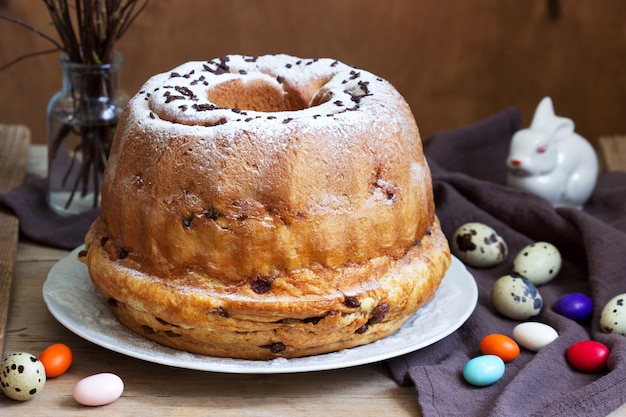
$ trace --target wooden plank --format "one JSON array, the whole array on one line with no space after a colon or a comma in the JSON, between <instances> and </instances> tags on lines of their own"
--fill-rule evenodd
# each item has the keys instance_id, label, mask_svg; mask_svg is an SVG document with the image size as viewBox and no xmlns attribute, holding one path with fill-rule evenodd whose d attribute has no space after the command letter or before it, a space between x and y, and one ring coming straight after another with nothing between
<instances>
[{"instance_id":1,"label":"wooden plank","mask_svg":"<svg viewBox=\"0 0 626 417\"><path fill-rule=\"evenodd\" d=\"M27 127L20 125L0 125L0 193L5 193L23 182L26 166L27 149L30 143L30 132ZM8 210L0 208L0 352L3 352L10 300L18 238L19 226L17 217Z\"/></svg>"},{"instance_id":2,"label":"wooden plank","mask_svg":"<svg viewBox=\"0 0 626 417\"><path fill-rule=\"evenodd\" d=\"M603 136L598 139L598 145L601 157L605 165L607 171L626 171L626 135L614 135L612 136Z\"/></svg>"}]
</instances>

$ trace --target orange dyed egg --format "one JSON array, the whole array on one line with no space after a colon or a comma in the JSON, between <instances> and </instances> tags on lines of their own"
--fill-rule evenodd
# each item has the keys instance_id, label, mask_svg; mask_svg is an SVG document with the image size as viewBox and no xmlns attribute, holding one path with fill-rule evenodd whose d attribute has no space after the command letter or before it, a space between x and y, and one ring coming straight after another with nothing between
<instances>
[{"instance_id":1,"label":"orange dyed egg","mask_svg":"<svg viewBox=\"0 0 626 417\"><path fill-rule=\"evenodd\" d=\"M520 352L519 345L511 338L502 334L490 334L483 338L480 344L480 349L483 354L488 355L495 355L499 357L505 362L509 362L517 358Z\"/></svg>"},{"instance_id":2,"label":"orange dyed egg","mask_svg":"<svg viewBox=\"0 0 626 417\"><path fill-rule=\"evenodd\" d=\"M73 360L73 355L71 349L67 346L63 344L53 344L45 349L40 355L39 358L44 367L47 378L53 378L61 375L67 371L71 365Z\"/></svg>"}]
</instances>

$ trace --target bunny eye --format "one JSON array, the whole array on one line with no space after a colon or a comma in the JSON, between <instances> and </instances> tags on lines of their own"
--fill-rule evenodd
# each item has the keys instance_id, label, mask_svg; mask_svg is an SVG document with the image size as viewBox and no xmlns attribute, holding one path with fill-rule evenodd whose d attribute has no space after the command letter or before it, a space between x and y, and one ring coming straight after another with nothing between
<instances>
[{"instance_id":1,"label":"bunny eye","mask_svg":"<svg viewBox=\"0 0 626 417\"><path fill-rule=\"evenodd\" d=\"M537 148L537 153L545 153L547 149L547 146L545 145L543 145Z\"/></svg>"}]
</instances>

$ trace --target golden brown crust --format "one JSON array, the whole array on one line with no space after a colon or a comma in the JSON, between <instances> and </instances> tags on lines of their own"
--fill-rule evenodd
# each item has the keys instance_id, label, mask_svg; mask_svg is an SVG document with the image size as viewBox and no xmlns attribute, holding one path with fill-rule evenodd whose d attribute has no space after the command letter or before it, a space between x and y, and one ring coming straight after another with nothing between
<instances>
[{"instance_id":1,"label":"golden brown crust","mask_svg":"<svg viewBox=\"0 0 626 417\"><path fill-rule=\"evenodd\" d=\"M137 333L164 345L200 354L248 359L269 359L277 357L295 357L317 354L370 343L394 332L420 307L432 299L449 265L450 255L447 242L437 220L417 246L412 246L403 258L396 260L387 256L375 258L361 265L350 265L331 270L327 269L294 271L275 277L268 291L260 294L254 291L254 284L231 286L219 286L212 280L189 271L176 277L163 278L139 272L140 265L131 259L111 258L100 242L104 240L102 222L97 220L88 236L87 264L90 268L92 281L106 297L113 312L121 322Z\"/></svg>"},{"instance_id":2,"label":"golden brown crust","mask_svg":"<svg viewBox=\"0 0 626 417\"><path fill-rule=\"evenodd\" d=\"M270 276L282 269L309 268L317 265L332 268L351 262L358 263L383 254L398 258L426 232L434 217L430 172L425 162L418 130L408 104L389 83L362 70L356 79L353 68L326 59L306 67L312 72L311 79L291 87L288 97L299 96L303 102L320 97L322 104L301 110L276 112L216 110L192 112L192 106L202 104L201 99L168 101L172 96L168 87L204 76L198 71L204 66L191 64L171 73L195 72L190 78L156 75L129 104L119 123L105 174L102 193L102 217L107 226L108 237L132 256L140 256L144 268L153 274L163 276L192 265L208 275L235 282L251 275ZM369 94L355 104L344 91L355 89L364 94L358 82L366 83ZM231 71L238 73L245 63L230 58ZM226 82L218 83L207 76L208 88L217 89ZM209 123L218 116L226 121L214 126ZM312 98L309 84L316 85L319 90ZM246 67L246 78L254 78L252 69ZM328 82L319 89L317 77ZM295 64L281 77L287 79ZM231 74L216 76L218 80Z\"/></svg>"},{"instance_id":3,"label":"golden brown crust","mask_svg":"<svg viewBox=\"0 0 626 417\"><path fill-rule=\"evenodd\" d=\"M309 355L367 343L393 332L434 293L449 264L449 250L435 215L430 172L424 157L418 129L408 105L388 81L329 59L305 60L282 55L258 57L229 56L207 62L192 62L151 78L129 103L118 124L103 182L101 214L87 235L87 264L94 284L110 299L114 313L130 328L163 344L200 353L252 359Z\"/></svg>"}]
</instances>

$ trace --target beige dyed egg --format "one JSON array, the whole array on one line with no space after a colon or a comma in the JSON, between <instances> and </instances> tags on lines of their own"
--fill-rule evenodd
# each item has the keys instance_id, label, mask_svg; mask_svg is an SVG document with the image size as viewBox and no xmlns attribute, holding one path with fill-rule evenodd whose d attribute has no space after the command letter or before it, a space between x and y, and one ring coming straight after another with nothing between
<instances>
[{"instance_id":1,"label":"beige dyed egg","mask_svg":"<svg viewBox=\"0 0 626 417\"><path fill-rule=\"evenodd\" d=\"M471 222L465 224L458 228L453 236L451 244L452 251L456 257L468 265L480 268L484 268L494 266L505 260L508 254L508 249L505 241L494 229L482 223L476 222Z\"/></svg>"},{"instance_id":2,"label":"beige dyed egg","mask_svg":"<svg viewBox=\"0 0 626 417\"><path fill-rule=\"evenodd\" d=\"M600 326L603 332L626 335L626 293L615 296L609 301L602 310L600 318Z\"/></svg>"},{"instance_id":3,"label":"beige dyed egg","mask_svg":"<svg viewBox=\"0 0 626 417\"><path fill-rule=\"evenodd\" d=\"M522 276L526 278L535 285L542 285L554 279L561 269L562 263L561 255L558 249L551 243L541 241L532 243L523 248L516 256L513 263L513 273Z\"/></svg>"},{"instance_id":4,"label":"beige dyed egg","mask_svg":"<svg viewBox=\"0 0 626 417\"><path fill-rule=\"evenodd\" d=\"M44 367L37 357L29 353L21 352L17 352L6 356L1 363L0 382L0 388L5 395L10 398L19 401L26 401L32 399L43 390L46 380L46 376Z\"/></svg>"},{"instance_id":5,"label":"beige dyed egg","mask_svg":"<svg viewBox=\"0 0 626 417\"><path fill-rule=\"evenodd\" d=\"M506 275L499 278L492 287L491 296L493 307L500 313L505 316L515 320L524 320L539 314L543 307L543 300L537 288L529 281L525 278L514 275Z\"/></svg>"}]
</instances>

